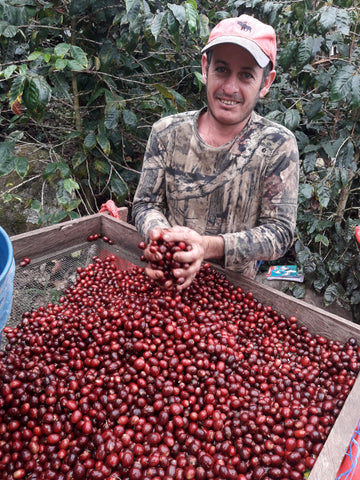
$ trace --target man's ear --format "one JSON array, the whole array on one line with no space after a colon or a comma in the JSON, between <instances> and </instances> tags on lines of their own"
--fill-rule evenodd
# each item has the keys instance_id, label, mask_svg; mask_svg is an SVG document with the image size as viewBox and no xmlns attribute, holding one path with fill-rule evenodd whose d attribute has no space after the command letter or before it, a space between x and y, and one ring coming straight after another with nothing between
<instances>
[{"instance_id":1,"label":"man's ear","mask_svg":"<svg viewBox=\"0 0 360 480\"><path fill-rule=\"evenodd\" d=\"M201 65L202 63L202 77L203 81L205 84L206 86L207 80L207 68L208 66L206 53L205 52L202 56Z\"/></svg>"},{"instance_id":2,"label":"man's ear","mask_svg":"<svg viewBox=\"0 0 360 480\"><path fill-rule=\"evenodd\" d=\"M271 70L265 79L264 84L261 90L260 89L259 97L262 98L267 94L276 76L276 72L275 70Z\"/></svg>"}]
</instances>

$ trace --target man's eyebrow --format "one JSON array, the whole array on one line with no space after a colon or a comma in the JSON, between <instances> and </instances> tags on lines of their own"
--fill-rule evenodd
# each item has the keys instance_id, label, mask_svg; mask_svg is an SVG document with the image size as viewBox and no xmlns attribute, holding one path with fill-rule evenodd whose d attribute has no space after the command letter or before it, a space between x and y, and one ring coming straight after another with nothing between
<instances>
[{"instance_id":1,"label":"man's eyebrow","mask_svg":"<svg viewBox=\"0 0 360 480\"><path fill-rule=\"evenodd\" d=\"M228 66L229 64L229 63L223 60L219 59L217 61L216 59L214 63L218 64L222 64Z\"/></svg>"},{"instance_id":2,"label":"man's eyebrow","mask_svg":"<svg viewBox=\"0 0 360 480\"><path fill-rule=\"evenodd\" d=\"M218 59L216 60L214 60L214 64L218 65L222 65L228 67L229 65L229 63L224 60ZM241 70L252 71L254 71L255 68L252 66L246 66L246 65L241 67Z\"/></svg>"}]
</instances>

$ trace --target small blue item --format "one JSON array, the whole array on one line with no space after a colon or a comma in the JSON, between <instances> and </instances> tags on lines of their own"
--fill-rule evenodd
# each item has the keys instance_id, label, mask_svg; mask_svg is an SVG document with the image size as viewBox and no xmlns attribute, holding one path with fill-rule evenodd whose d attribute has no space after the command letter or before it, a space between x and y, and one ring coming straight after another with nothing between
<instances>
[{"instance_id":1,"label":"small blue item","mask_svg":"<svg viewBox=\"0 0 360 480\"><path fill-rule=\"evenodd\" d=\"M0 342L1 340L1 334L11 312L15 271L15 263L13 253L13 247L10 238L2 227L0 227Z\"/></svg>"}]
</instances>

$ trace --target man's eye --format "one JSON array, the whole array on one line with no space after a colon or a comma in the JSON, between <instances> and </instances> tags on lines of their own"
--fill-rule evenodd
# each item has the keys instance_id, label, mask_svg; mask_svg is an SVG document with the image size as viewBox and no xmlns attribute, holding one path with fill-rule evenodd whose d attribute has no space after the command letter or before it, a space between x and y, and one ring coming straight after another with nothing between
<instances>
[{"instance_id":1,"label":"man's eye","mask_svg":"<svg viewBox=\"0 0 360 480\"><path fill-rule=\"evenodd\" d=\"M224 67L217 67L216 71L219 73L226 73L227 69Z\"/></svg>"}]
</instances>

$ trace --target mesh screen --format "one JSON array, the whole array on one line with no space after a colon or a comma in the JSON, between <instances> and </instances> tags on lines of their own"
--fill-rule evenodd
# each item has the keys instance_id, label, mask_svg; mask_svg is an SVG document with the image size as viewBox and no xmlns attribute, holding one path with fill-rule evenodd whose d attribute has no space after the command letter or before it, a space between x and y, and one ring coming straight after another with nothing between
<instances>
[{"instance_id":1,"label":"mesh screen","mask_svg":"<svg viewBox=\"0 0 360 480\"><path fill-rule=\"evenodd\" d=\"M35 310L50 303L58 303L59 298L63 295L65 290L74 283L77 276L77 267L84 267L93 261L94 255L102 259L113 253L117 258L116 263L119 269L124 270L131 267L135 264L143 266L139 258L141 253L136 257L115 244L111 245L99 239L94 242L86 242L50 256L31 259L31 263L24 267L16 266L12 306L11 313L5 325L13 327L20 323L24 312ZM1 350L5 346L6 336L3 332L1 340Z\"/></svg>"}]
</instances>

